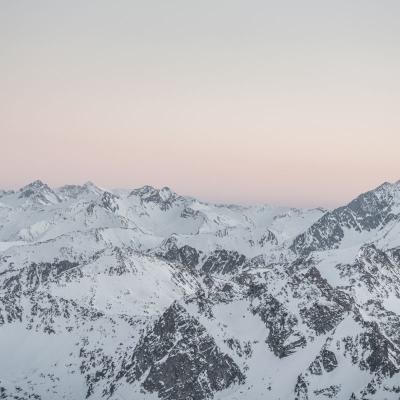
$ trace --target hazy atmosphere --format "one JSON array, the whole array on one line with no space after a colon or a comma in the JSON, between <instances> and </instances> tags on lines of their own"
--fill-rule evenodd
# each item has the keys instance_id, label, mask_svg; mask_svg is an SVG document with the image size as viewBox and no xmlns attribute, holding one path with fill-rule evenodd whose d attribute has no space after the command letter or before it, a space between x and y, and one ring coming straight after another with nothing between
<instances>
[{"instance_id":1,"label":"hazy atmosphere","mask_svg":"<svg viewBox=\"0 0 400 400\"><path fill-rule=\"evenodd\" d=\"M264 0L260 1L122 0L0 0L0 399L39 400L400 400L400 0Z\"/></svg>"},{"instance_id":2,"label":"hazy atmosphere","mask_svg":"<svg viewBox=\"0 0 400 400\"><path fill-rule=\"evenodd\" d=\"M54 186L91 180L103 187L169 186L175 191L208 200L247 203L268 203L303 206L336 206L381 183L400 179L400 78L400 3L396 1L317 1L201 1L138 2L134 1L95 2L1 1L0 24L0 137L2 144L0 162L0 188L16 188L38 178Z\"/></svg>"}]
</instances>

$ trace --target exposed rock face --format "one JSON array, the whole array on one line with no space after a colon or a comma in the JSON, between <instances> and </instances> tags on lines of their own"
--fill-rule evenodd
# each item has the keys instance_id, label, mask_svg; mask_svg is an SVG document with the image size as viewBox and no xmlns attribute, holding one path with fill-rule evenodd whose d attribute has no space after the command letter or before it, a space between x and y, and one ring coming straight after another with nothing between
<instances>
[{"instance_id":1,"label":"exposed rock face","mask_svg":"<svg viewBox=\"0 0 400 400\"><path fill-rule=\"evenodd\" d=\"M130 194L130 196L138 196L142 202L147 203L152 203L159 206L161 210L167 210L172 207L175 201L179 199L179 196L175 193L171 191L169 187L164 187L161 189L156 189L151 186L145 186L141 188L133 190Z\"/></svg>"},{"instance_id":2,"label":"exposed rock face","mask_svg":"<svg viewBox=\"0 0 400 400\"><path fill-rule=\"evenodd\" d=\"M317 357L313 362L309 368L312 374L317 375L322 375L323 371L328 372L328 373L334 370L338 366L338 362L336 358L335 353L327 349L323 349Z\"/></svg>"},{"instance_id":3,"label":"exposed rock face","mask_svg":"<svg viewBox=\"0 0 400 400\"><path fill-rule=\"evenodd\" d=\"M285 306L268 294L267 296L263 297L259 305L252 310L254 314L259 314L261 318L269 330L269 333L266 341L270 348L277 357L281 358L289 356L299 348L306 346L306 339L298 329L298 320L293 314L289 313Z\"/></svg>"},{"instance_id":4,"label":"exposed rock face","mask_svg":"<svg viewBox=\"0 0 400 400\"><path fill-rule=\"evenodd\" d=\"M390 377L399 372L400 356L398 353L398 349L390 340L385 337L377 323L373 322L361 321L362 324L367 330L354 338L347 337L345 340L346 346L350 352L352 352L353 361L358 362L361 369L367 369L372 372L381 374L384 376L390 376ZM360 347L362 351L354 354L354 347Z\"/></svg>"},{"instance_id":5,"label":"exposed rock face","mask_svg":"<svg viewBox=\"0 0 400 400\"><path fill-rule=\"evenodd\" d=\"M188 314L183 307L174 302L154 325L152 329L143 336L134 350L130 359L124 361L119 378L125 377L128 382L142 380L142 385L148 392L156 392L162 399L175 400L184 400L188 399L199 400L212 398L214 393L235 384L244 383L245 377L238 367L230 357L220 351L213 339L199 322Z\"/></svg>"},{"instance_id":6,"label":"exposed rock face","mask_svg":"<svg viewBox=\"0 0 400 400\"><path fill-rule=\"evenodd\" d=\"M176 238L171 237L162 244L161 248L156 251L157 255L162 257L169 261L181 263L183 265L191 269L195 269L195 268L199 263L201 253L193 247L186 245L179 247L178 246Z\"/></svg>"},{"instance_id":7,"label":"exposed rock face","mask_svg":"<svg viewBox=\"0 0 400 400\"><path fill-rule=\"evenodd\" d=\"M100 198L100 202L101 206L105 209L115 213L119 208L118 202L118 196L115 195L109 192L104 192Z\"/></svg>"},{"instance_id":8,"label":"exposed rock face","mask_svg":"<svg viewBox=\"0 0 400 400\"><path fill-rule=\"evenodd\" d=\"M397 184L393 185L387 183L374 190L361 195L351 202L346 206L338 208L331 212L325 214L305 232L298 236L294 241L291 247L292 250L300 254L306 255L315 250L324 250L338 248L345 235L346 230L354 231L360 233L364 231L371 231L380 228L396 218L397 214L393 212L394 205L399 196L400 185Z\"/></svg>"},{"instance_id":9,"label":"exposed rock face","mask_svg":"<svg viewBox=\"0 0 400 400\"><path fill-rule=\"evenodd\" d=\"M275 245L278 245L278 240L275 234L269 230L266 230L268 231L264 234L262 236L259 240L259 244L263 247L264 246L268 243L271 243Z\"/></svg>"},{"instance_id":10,"label":"exposed rock face","mask_svg":"<svg viewBox=\"0 0 400 400\"><path fill-rule=\"evenodd\" d=\"M307 400L309 399L308 392L308 386L306 380L302 377L304 376L300 375L297 380L297 382L294 391L295 396L295 400Z\"/></svg>"},{"instance_id":11,"label":"exposed rock face","mask_svg":"<svg viewBox=\"0 0 400 400\"><path fill-rule=\"evenodd\" d=\"M209 256L201 268L201 271L207 274L233 274L239 272L240 268L245 265L246 258L245 256L235 251L216 250Z\"/></svg>"}]
</instances>

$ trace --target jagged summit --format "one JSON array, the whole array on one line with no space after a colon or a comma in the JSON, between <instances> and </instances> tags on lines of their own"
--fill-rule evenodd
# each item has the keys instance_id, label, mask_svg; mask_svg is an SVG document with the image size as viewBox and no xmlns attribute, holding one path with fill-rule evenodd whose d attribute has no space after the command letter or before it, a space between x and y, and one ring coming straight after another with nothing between
<instances>
[{"instance_id":1,"label":"jagged summit","mask_svg":"<svg viewBox=\"0 0 400 400\"><path fill-rule=\"evenodd\" d=\"M145 197L150 196L157 193L164 193L164 195L168 197L172 195L176 195L176 193L172 192L170 188L166 186L165 186L160 189L154 187L149 185L145 185L145 186L132 190L130 194L133 195L137 195L141 197Z\"/></svg>"},{"instance_id":2,"label":"jagged summit","mask_svg":"<svg viewBox=\"0 0 400 400\"><path fill-rule=\"evenodd\" d=\"M150 193L158 192L157 191L157 189L152 186L148 185L146 185L139 188L133 189L130 194L130 195L145 196Z\"/></svg>"},{"instance_id":3,"label":"jagged summit","mask_svg":"<svg viewBox=\"0 0 400 400\"><path fill-rule=\"evenodd\" d=\"M153 203L159 206L162 210L166 210L172 207L173 203L177 200L182 198L171 190L169 187L164 187L160 189L157 189L151 186L146 185L140 188L136 189L130 192L130 196L136 196L140 198L143 202L148 203Z\"/></svg>"},{"instance_id":4,"label":"jagged summit","mask_svg":"<svg viewBox=\"0 0 400 400\"><path fill-rule=\"evenodd\" d=\"M398 181L393 183L389 182L385 182L374 189L369 192L372 192L379 193L384 192L388 192L392 194L397 193L400 191L400 180Z\"/></svg>"},{"instance_id":5,"label":"jagged summit","mask_svg":"<svg viewBox=\"0 0 400 400\"><path fill-rule=\"evenodd\" d=\"M365 236L368 234L373 238L380 233L377 231L390 227L394 221L400 218L400 186L395 183L390 183L386 182L372 190L366 192L360 195L346 205L325 214L305 232L296 238L291 248L298 253L308 254L312 251L321 250L325 250L337 248L347 241L347 246L360 243L366 240Z\"/></svg>"},{"instance_id":6,"label":"jagged summit","mask_svg":"<svg viewBox=\"0 0 400 400\"><path fill-rule=\"evenodd\" d=\"M91 181L88 181L83 184L83 188L84 188L89 191L91 191L95 193L102 193L104 190L100 188Z\"/></svg>"},{"instance_id":7,"label":"jagged summit","mask_svg":"<svg viewBox=\"0 0 400 400\"><path fill-rule=\"evenodd\" d=\"M35 202L42 205L58 203L62 201L58 196L48 185L44 183L40 180L35 180L35 181L23 187L19 191L19 199L30 199Z\"/></svg>"},{"instance_id":8,"label":"jagged summit","mask_svg":"<svg viewBox=\"0 0 400 400\"><path fill-rule=\"evenodd\" d=\"M24 192L28 190L36 190L42 188L49 188L48 185L39 179L36 180L26 185L19 189L20 192Z\"/></svg>"}]
</instances>

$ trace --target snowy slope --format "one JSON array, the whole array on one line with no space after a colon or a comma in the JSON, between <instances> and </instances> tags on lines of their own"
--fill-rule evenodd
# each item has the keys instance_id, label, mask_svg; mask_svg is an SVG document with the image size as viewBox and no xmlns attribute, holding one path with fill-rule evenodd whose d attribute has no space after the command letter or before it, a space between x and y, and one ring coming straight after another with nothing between
<instances>
[{"instance_id":1,"label":"snowy slope","mask_svg":"<svg viewBox=\"0 0 400 400\"><path fill-rule=\"evenodd\" d=\"M52 188L38 180L16 191L0 191L0 399L161 399L172 400L235 399L239 400L278 399L399 399L400 388L400 183L382 185L335 210L210 204L177 194L165 187L158 189L148 186L132 190L105 190L90 183Z\"/></svg>"}]
</instances>

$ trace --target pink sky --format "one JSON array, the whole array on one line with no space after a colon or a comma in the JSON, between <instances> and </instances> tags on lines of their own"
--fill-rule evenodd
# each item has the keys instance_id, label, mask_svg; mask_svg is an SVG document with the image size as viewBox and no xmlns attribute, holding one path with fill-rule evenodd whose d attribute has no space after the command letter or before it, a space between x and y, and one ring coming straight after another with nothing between
<instances>
[{"instance_id":1,"label":"pink sky","mask_svg":"<svg viewBox=\"0 0 400 400\"><path fill-rule=\"evenodd\" d=\"M327 9L312 1L305 7L290 9L264 2L251 9L244 2L224 3L219 8L207 2L192 9L179 0L161 9L138 2L123 2L112 8L100 0L96 8L78 9L42 1L22 6L10 1L0 17L0 136L1 142L0 187L15 188L39 178L52 185L93 181L103 187L135 187L147 184L170 187L176 191L206 200L246 203L269 203L302 206L336 206L381 183L400 179L400 86L399 27L396 17L399 7L396 2L359 8L344 1L335 2L335 8Z\"/></svg>"}]
</instances>

